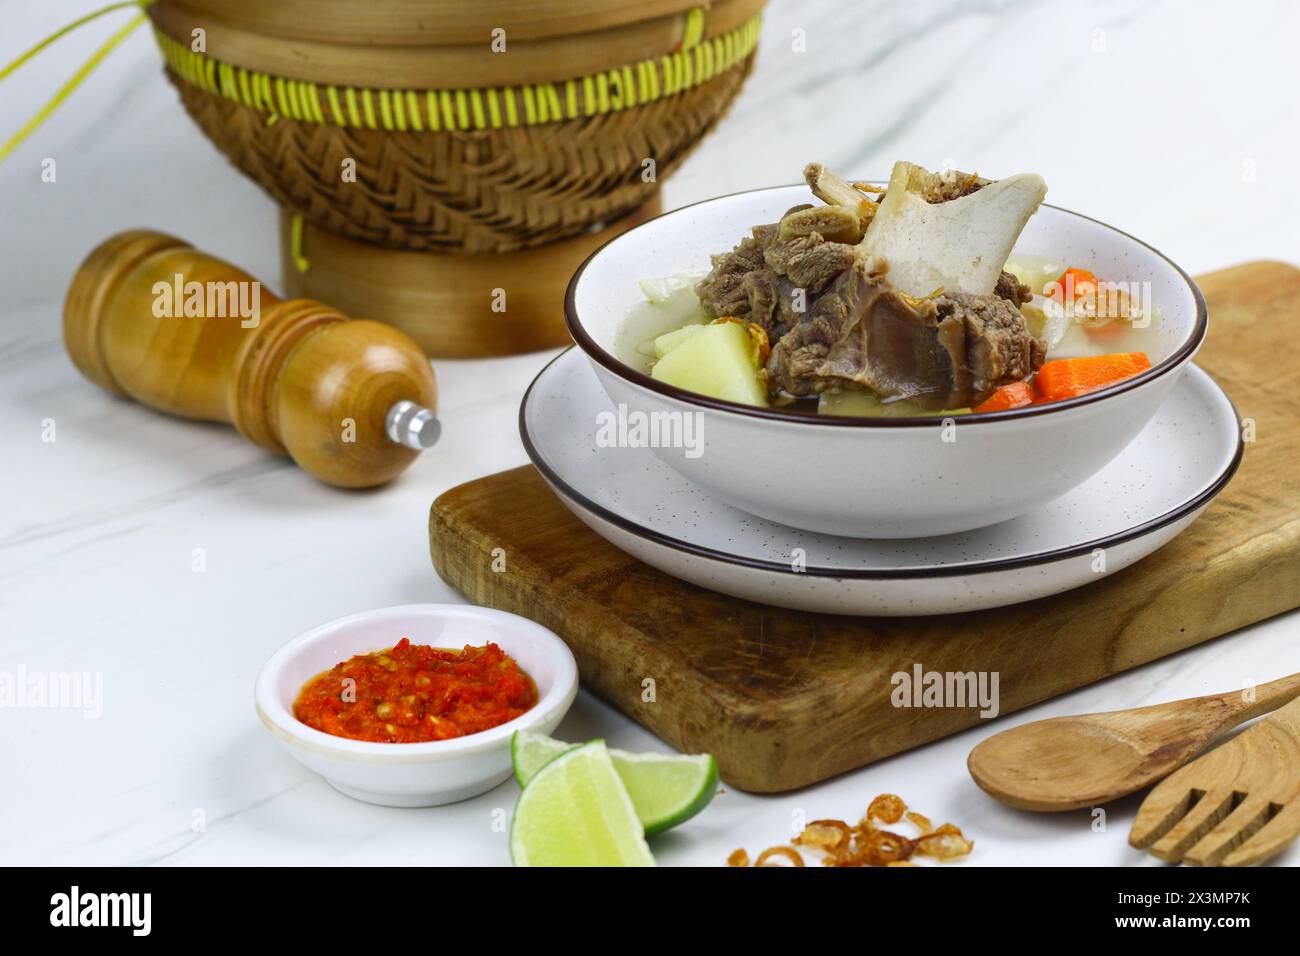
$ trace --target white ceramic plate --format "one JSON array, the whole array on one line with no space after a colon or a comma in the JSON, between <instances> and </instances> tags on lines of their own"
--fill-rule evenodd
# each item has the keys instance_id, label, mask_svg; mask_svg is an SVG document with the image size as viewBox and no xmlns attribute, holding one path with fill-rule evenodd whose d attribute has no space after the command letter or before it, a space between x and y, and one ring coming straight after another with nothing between
<instances>
[{"instance_id":1,"label":"white ceramic plate","mask_svg":"<svg viewBox=\"0 0 1300 956\"><path fill-rule=\"evenodd\" d=\"M849 538L802 531L740 511L689 481L646 448L604 447L596 440L602 414L615 412L584 355L571 348L544 369L525 394L520 413L521 436L532 460L566 505L587 525L622 550L675 577L737 597L790 608L838 614L897 616L961 612L1016 603L1072 589L1123 569L1165 544L1190 524L1233 475L1242 451L1238 416L1229 399L1207 375L1192 364L1146 428L1116 459L1075 489L1031 513L976 531L938 537L880 540ZM797 477L790 479L791 493L798 493Z\"/></svg>"}]
</instances>

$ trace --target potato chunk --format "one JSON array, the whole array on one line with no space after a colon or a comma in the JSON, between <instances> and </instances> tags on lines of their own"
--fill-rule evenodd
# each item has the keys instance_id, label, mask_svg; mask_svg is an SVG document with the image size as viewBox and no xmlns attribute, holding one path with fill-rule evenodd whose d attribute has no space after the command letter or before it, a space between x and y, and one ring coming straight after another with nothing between
<instances>
[{"instance_id":1,"label":"potato chunk","mask_svg":"<svg viewBox=\"0 0 1300 956\"><path fill-rule=\"evenodd\" d=\"M724 400L751 405L764 406L768 405L766 389L758 377L759 367L757 349L744 324L737 322L722 322L705 326L684 337L653 366L652 377L665 383L693 392Z\"/></svg>"},{"instance_id":2,"label":"potato chunk","mask_svg":"<svg viewBox=\"0 0 1300 956\"><path fill-rule=\"evenodd\" d=\"M662 358L676 347L684 343L687 339L701 331L708 326L701 324L688 325L656 337L653 342L654 353L657 358Z\"/></svg>"}]
</instances>

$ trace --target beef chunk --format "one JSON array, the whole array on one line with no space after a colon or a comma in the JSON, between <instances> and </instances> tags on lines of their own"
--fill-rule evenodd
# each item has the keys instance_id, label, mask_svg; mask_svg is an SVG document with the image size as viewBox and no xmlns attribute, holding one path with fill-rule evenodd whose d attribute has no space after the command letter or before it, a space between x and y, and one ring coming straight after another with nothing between
<instances>
[{"instance_id":1,"label":"beef chunk","mask_svg":"<svg viewBox=\"0 0 1300 956\"><path fill-rule=\"evenodd\" d=\"M775 341L786 334L791 328L800 322L810 304L808 293L784 277L778 276L771 268L750 272L742 279L742 288L748 297L749 310L746 316L747 321L760 325L766 330L770 341Z\"/></svg>"},{"instance_id":2,"label":"beef chunk","mask_svg":"<svg viewBox=\"0 0 1300 956\"><path fill-rule=\"evenodd\" d=\"M1045 345L1030 334L1018 306L996 295L977 295L955 292L939 296L934 302L939 321L939 337L953 358L953 392L966 397L961 406L979 404L1001 385L1027 378L1042 365L1045 357Z\"/></svg>"},{"instance_id":3,"label":"beef chunk","mask_svg":"<svg viewBox=\"0 0 1300 956\"><path fill-rule=\"evenodd\" d=\"M777 306L769 333L769 340L774 341L787 333L804 319L809 309L815 306L818 297L809 293L802 287L797 286L787 278L781 277L776 280Z\"/></svg>"},{"instance_id":4,"label":"beef chunk","mask_svg":"<svg viewBox=\"0 0 1300 956\"><path fill-rule=\"evenodd\" d=\"M811 307L806 317L775 343L766 366L770 384L792 395L808 395L831 389L868 389L882 398L909 397L928 409L961 408L980 403L999 386L1025 378L1043 362L1043 346L1029 334L1017 308L1003 298L956 293L919 301L895 292L888 284L883 265L857 259Z\"/></svg>"},{"instance_id":5,"label":"beef chunk","mask_svg":"<svg viewBox=\"0 0 1300 956\"><path fill-rule=\"evenodd\" d=\"M780 240L781 223L758 226L730 252L712 257L713 269L696 286L696 292L706 313L715 318L726 316L743 317L765 326L770 333L780 329L781 335L800 317L791 309L795 289L803 289L807 299L824 290L854 260L853 245L829 241L815 231ZM790 209L782 220L815 210L812 206L804 205Z\"/></svg>"},{"instance_id":6,"label":"beef chunk","mask_svg":"<svg viewBox=\"0 0 1300 956\"><path fill-rule=\"evenodd\" d=\"M747 315L749 308L749 297L740 284L748 273L766 268L763 250L776 239L780 224L755 226L751 236L744 239L730 252L711 257L713 267L709 274L696 285L696 292L705 311L714 318Z\"/></svg>"},{"instance_id":7,"label":"beef chunk","mask_svg":"<svg viewBox=\"0 0 1300 956\"><path fill-rule=\"evenodd\" d=\"M855 260L811 306L803 320L775 343L766 366L770 385L792 395L810 395L824 390L843 387L873 388L866 356L864 319L873 312L876 300L891 294L880 272L871 270L866 262Z\"/></svg>"},{"instance_id":8,"label":"beef chunk","mask_svg":"<svg viewBox=\"0 0 1300 956\"><path fill-rule=\"evenodd\" d=\"M1032 293L1030 289L1019 282L1018 278L1006 271L1002 271L998 279L993 294L1018 306L1023 303L1029 303L1032 299Z\"/></svg>"},{"instance_id":9,"label":"beef chunk","mask_svg":"<svg viewBox=\"0 0 1300 956\"><path fill-rule=\"evenodd\" d=\"M932 205L962 198L978 191L991 182L972 174L954 172L947 174L926 172L922 171L917 193L928 203ZM882 203L887 193L883 191L877 198L877 203Z\"/></svg>"},{"instance_id":10,"label":"beef chunk","mask_svg":"<svg viewBox=\"0 0 1300 956\"><path fill-rule=\"evenodd\" d=\"M784 240L778 239L767 246L764 252L765 263L778 275L786 277L795 285L813 293L824 291L855 259L854 246L825 240L820 234L814 232Z\"/></svg>"},{"instance_id":11,"label":"beef chunk","mask_svg":"<svg viewBox=\"0 0 1300 956\"><path fill-rule=\"evenodd\" d=\"M804 321L774 345L767 367L770 382L795 396L837 389L868 389L884 399L911 397L927 408L961 407L962 394L954 386L952 355L940 340L939 318L933 302L915 303L893 291L880 274L858 261L818 301Z\"/></svg>"},{"instance_id":12,"label":"beef chunk","mask_svg":"<svg viewBox=\"0 0 1300 956\"><path fill-rule=\"evenodd\" d=\"M992 181L974 174L951 169L940 172L929 171L911 164L905 164L912 170L911 180L915 189L927 203L936 204L958 199L976 192Z\"/></svg>"},{"instance_id":13,"label":"beef chunk","mask_svg":"<svg viewBox=\"0 0 1300 956\"><path fill-rule=\"evenodd\" d=\"M929 173L923 186L923 194L926 201L932 204L950 201L969 195L988 185L990 181L975 174L970 174L952 170L944 172Z\"/></svg>"},{"instance_id":14,"label":"beef chunk","mask_svg":"<svg viewBox=\"0 0 1300 956\"><path fill-rule=\"evenodd\" d=\"M762 269L749 272L742 277L738 290L746 296L747 304L744 314L747 321L761 325L771 334L778 306L777 278L770 270Z\"/></svg>"}]
</instances>

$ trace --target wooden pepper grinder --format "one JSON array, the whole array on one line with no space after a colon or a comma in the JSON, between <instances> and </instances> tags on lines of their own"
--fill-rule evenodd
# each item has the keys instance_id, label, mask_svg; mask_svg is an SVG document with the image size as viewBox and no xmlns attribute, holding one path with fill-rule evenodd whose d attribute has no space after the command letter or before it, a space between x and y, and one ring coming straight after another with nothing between
<instances>
[{"instance_id":1,"label":"wooden pepper grinder","mask_svg":"<svg viewBox=\"0 0 1300 956\"><path fill-rule=\"evenodd\" d=\"M393 479L438 438L436 379L425 355L409 337L390 326L367 320L352 320L322 304L304 299L281 300L239 269L164 233L136 229L113 236L95 249L79 267L64 304L64 340L70 357L83 374L100 386L177 416L232 423L246 438L272 451L289 454L300 466L326 483L346 487L370 487Z\"/></svg>"}]
</instances>

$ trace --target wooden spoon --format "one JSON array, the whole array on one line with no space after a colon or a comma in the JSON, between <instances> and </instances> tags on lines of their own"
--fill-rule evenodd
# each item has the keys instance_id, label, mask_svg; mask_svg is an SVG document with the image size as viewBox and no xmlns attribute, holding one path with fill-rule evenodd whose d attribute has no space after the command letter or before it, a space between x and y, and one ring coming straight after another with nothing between
<instances>
[{"instance_id":1,"label":"wooden spoon","mask_svg":"<svg viewBox=\"0 0 1300 956\"><path fill-rule=\"evenodd\" d=\"M968 768L976 783L989 794L1009 806L1032 811L1055 812L1100 805L1150 785L1186 763L1219 733L1277 708L1300 695L1300 673L1253 688L1253 695L1244 690L1188 699L1136 709L1048 719L1023 725L990 737L974 748L968 759Z\"/></svg>"}]
</instances>

